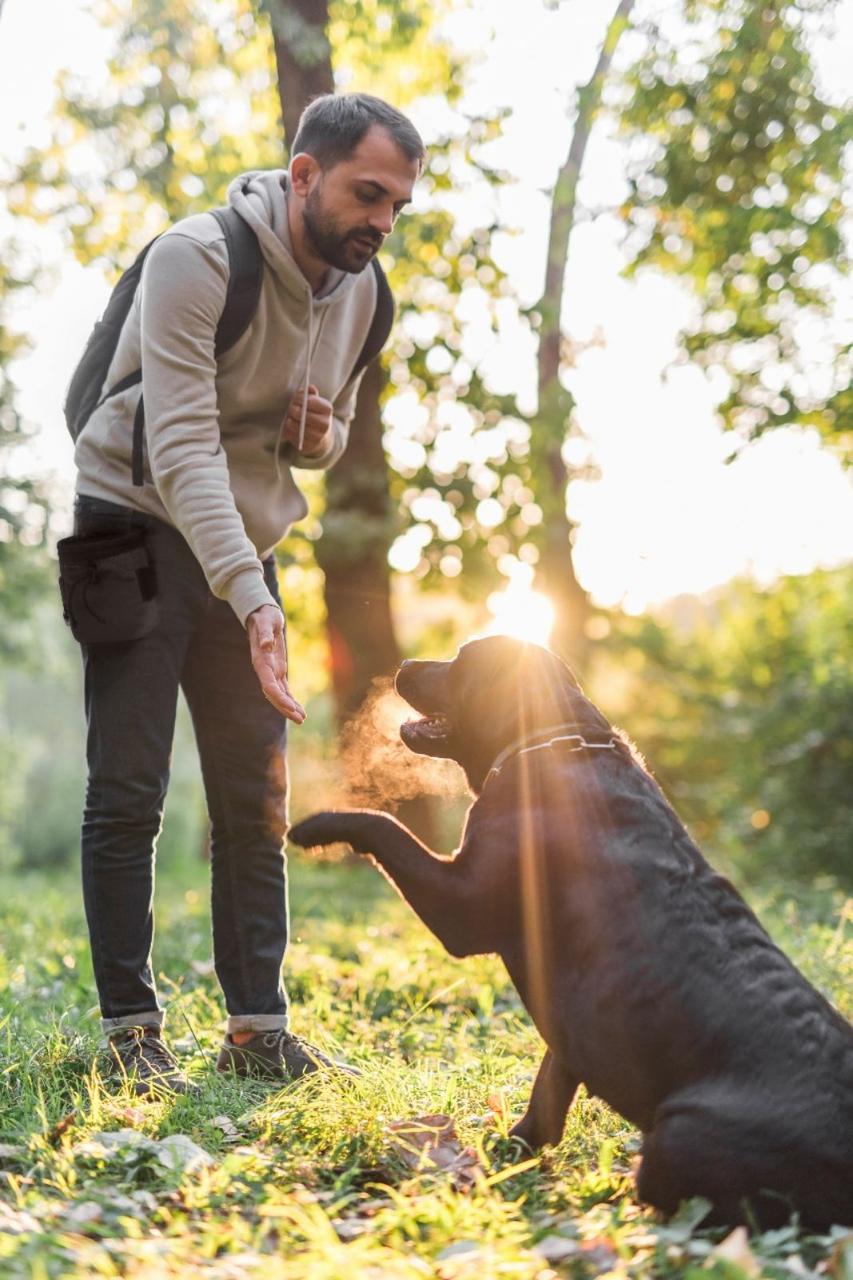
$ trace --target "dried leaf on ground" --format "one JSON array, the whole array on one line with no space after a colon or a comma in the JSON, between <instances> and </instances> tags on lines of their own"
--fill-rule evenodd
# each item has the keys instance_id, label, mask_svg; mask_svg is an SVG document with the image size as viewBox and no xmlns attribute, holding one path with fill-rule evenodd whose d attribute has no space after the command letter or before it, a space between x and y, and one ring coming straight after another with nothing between
<instances>
[{"instance_id":1,"label":"dried leaf on ground","mask_svg":"<svg viewBox=\"0 0 853 1280\"><path fill-rule=\"evenodd\" d=\"M46 1135L47 1142L52 1145L56 1145L60 1140L64 1134L74 1126L77 1120L77 1114L74 1110L65 1115L53 1125Z\"/></svg>"},{"instance_id":2,"label":"dried leaf on ground","mask_svg":"<svg viewBox=\"0 0 853 1280\"><path fill-rule=\"evenodd\" d=\"M21 1210L17 1210L0 1199L0 1234L18 1235L41 1231L41 1227L37 1219L31 1214Z\"/></svg>"},{"instance_id":3,"label":"dried leaf on ground","mask_svg":"<svg viewBox=\"0 0 853 1280\"><path fill-rule=\"evenodd\" d=\"M213 1118L211 1123L223 1132L223 1140L227 1143L238 1143L242 1141L242 1135L232 1119L224 1114Z\"/></svg>"},{"instance_id":4,"label":"dried leaf on ground","mask_svg":"<svg viewBox=\"0 0 853 1280\"><path fill-rule=\"evenodd\" d=\"M720 1260L733 1264L738 1267L749 1277L758 1277L762 1272L762 1267L749 1245L747 1229L743 1226L738 1226L724 1240L711 1251L705 1264L710 1267L715 1262Z\"/></svg>"},{"instance_id":5,"label":"dried leaf on ground","mask_svg":"<svg viewBox=\"0 0 853 1280\"><path fill-rule=\"evenodd\" d=\"M370 1230L372 1225L368 1220L356 1217L342 1219L338 1218L331 1220L331 1225L341 1241L346 1242L355 1239Z\"/></svg>"},{"instance_id":6,"label":"dried leaf on ground","mask_svg":"<svg viewBox=\"0 0 853 1280\"><path fill-rule=\"evenodd\" d=\"M577 1256L581 1251L580 1241L563 1236L555 1235L549 1235L533 1246L533 1251L551 1263L557 1263L569 1258Z\"/></svg>"},{"instance_id":7,"label":"dried leaf on ground","mask_svg":"<svg viewBox=\"0 0 853 1280\"><path fill-rule=\"evenodd\" d=\"M445 1115L426 1115L409 1120L393 1122L387 1126L391 1137L391 1150L410 1169L417 1172L436 1171L447 1173L457 1190L469 1190L484 1171L476 1151L471 1147L461 1147L452 1119Z\"/></svg>"},{"instance_id":8,"label":"dried leaf on ground","mask_svg":"<svg viewBox=\"0 0 853 1280\"><path fill-rule=\"evenodd\" d=\"M834 1280L853 1280L853 1231L836 1240L826 1266L827 1273Z\"/></svg>"}]
</instances>

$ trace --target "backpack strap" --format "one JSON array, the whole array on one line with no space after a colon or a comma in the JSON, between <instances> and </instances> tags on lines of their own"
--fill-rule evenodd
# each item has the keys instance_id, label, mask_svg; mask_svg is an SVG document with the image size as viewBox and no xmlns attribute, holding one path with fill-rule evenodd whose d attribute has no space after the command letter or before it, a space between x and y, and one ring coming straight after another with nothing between
<instances>
[{"instance_id":1,"label":"backpack strap","mask_svg":"<svg viewBox=\"0 0 853 1280\"><path fill-rule=\"evenodd\" d=\"M217 359L234 346L246 331L257 309L263 278L263 258L256 235L240 215L231 206L210 211L219 224L224 234L229 261L229 276L225 302L216 330L214 352ZM132 444L132 481L135 487L144 487L143 459L144 405L141 395L134 416ZM107 395L113 395L142 380L141 368L122 379Z\"/></svg>"},{"instance_id":2,"label":"backpack strap","mask_svg":"<svg viewBox=\"0 0 853 1280\"><path fill-rule=\"evenodd\" d=\"M246 331L257 309L263 278L263 259L257 237L249 225L231 206L210 211L224 232L228 254L230 271L225 304L216 330L215 353L217 359L234 346Z\"/></svg>"},{"instance_id":3,"label":"backpack strap","mask_svg":"<svg viewBox=\"0 0 853 1280\"><path fill-rule=\"evenodd\" d=\"M350 381L354 378L374 359L379 355L388 339L394 319L395 307L393 296L385 274L378 260L374 257L371 261L377 287L375 308L372 322L361 351L356 361L350 376Z\"/></svg>"}]
</instances>

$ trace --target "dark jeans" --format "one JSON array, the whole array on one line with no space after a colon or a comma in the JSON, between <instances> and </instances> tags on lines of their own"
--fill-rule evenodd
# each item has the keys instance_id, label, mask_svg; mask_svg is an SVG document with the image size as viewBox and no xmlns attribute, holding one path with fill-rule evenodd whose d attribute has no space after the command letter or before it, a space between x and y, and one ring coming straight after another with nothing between
<instances>
[{"instance_id":1,"label":"dark jeans","mask_svg":"<svg viewBox=\"0 0 853 1280\"><path fill-rule=\"evenodd\" d=\"M212 595L199 564L182 535L156 518L103 500L79 496L75 508L75 534L143 524L157 573L160 619L151 633L131 643L82 646L85 678L88 781L82 831L83 890L96 978L105 1030L137 1021L158 1024L162 1018L152 975L154 853L166 796L179 686L184 692L194 725L211 823L213 957L229 1015L229 1029L270 1029L287 1024L287 1002L280 974L289 930L283 838L286 825L286 721L264 697L252 666L247 635L230 606ZM274 561L264 561L265 582L279 601Z\"/></svg>"}]
</instances>

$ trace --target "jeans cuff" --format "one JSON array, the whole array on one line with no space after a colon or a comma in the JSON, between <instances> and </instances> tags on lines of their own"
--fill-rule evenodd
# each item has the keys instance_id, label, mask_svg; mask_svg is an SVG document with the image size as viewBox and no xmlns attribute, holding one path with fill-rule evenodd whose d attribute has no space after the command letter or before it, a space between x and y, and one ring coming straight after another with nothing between
<instances>
[{"instance_id":1,"label":"jeans cuff","mask_svg":"<svg viewBox=\"0 0 853 1280\"><path fill-rule=\"evenodd\" d=\"M258 1032L263 1032L288 1029L288 1014L256 1014L254 1015L228 1015L226 1026L226 1034L251 1031Z\"/></svg>"},{"instance_id":2,"label":"jeans cuff","mask_svg":"<svg viewBox=\"0 0 853 1280\"><path fill-rule=\"evenodd\" d=\"M165 1013L161 1010L152 1010L118 1017L101 1019L101 1028L104 1035L108 1036L122 1029L139 1026L162 1028Z\"/></svg>"}]
</instances>

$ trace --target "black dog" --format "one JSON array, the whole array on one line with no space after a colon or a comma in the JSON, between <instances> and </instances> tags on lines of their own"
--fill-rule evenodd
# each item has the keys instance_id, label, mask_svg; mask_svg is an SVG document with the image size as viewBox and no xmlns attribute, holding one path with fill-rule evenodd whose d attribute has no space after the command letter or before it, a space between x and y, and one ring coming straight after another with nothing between
<instances>
[{"instance_id":1,"label":"black dog","mask_svg":"<svg viewBox=\"0 0 853 1280\"><path fill-rule=\"evenodd\" d=\"M581 692L568 668L545 649L498 637L467 643L453 662L405 662L396 676L397 691L425 718L403 724L400 736L413 752L456 759L476 796L458 853L450 860L436 856L390 816L374 811L326 812L299 823L289 834L294 844L309 847L343 841L374 858L428 927L454 956L499 953L547 1046L527 1111L512 1132L532 1147L559 1142L575 1090L581 1082L644 1132L639 1197L669 1214L688 1196L706 1196L714 1205L708 1223L782 1224L794 1209L812 1229L853 1222L853 1030L775 946L737 891L704 860L660 790L629 747Z\"/></svg>"}]
</instances>

